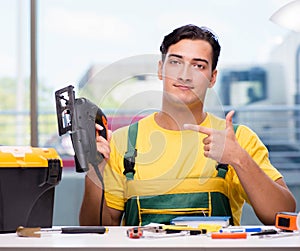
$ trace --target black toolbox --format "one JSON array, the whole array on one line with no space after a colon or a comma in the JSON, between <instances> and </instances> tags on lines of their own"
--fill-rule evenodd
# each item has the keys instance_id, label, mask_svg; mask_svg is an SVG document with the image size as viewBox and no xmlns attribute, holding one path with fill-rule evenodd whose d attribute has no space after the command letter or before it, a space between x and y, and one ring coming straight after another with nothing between
<instances>
[{"instance_id":1,"label":"black toolbox","mask_svg":"<svg viewBox=\"0 0 300 251\"><path fill-rule=\"evenodd\" d=\"M41 227L45 228L52 227L54 200L55 186L60 182L62 173L62 161L55 150L51 148L43 148L11 146L0 146L0 233L15 232L18 226L31 227Z\"/></svg>"}]
</instances>

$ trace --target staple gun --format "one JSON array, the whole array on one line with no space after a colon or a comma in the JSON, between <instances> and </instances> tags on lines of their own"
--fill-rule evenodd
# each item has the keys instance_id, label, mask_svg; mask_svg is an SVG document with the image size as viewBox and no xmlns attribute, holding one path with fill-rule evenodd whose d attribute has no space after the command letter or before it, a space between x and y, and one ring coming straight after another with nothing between
<instances>
[{"instance_id":1,"label":"staple gun","mask_svg":"<svg viewBox=\"0 0 300 251\"><path fill-rule=\"evenodd\" d=\"M108 124L106 116L99 107L87 99L82 97L80 98L75 98L74 86L70 85L55 92L58 127L59 134L60 136L68 132L70 132L71 139L75 154L74 159L75 157L76 171L79 172L84 172L89 170L89 164L96 168L102 161L104 157L97 150L95 137L96 135L95 122L103 127L103 130L99 131L100 135L107 139Z\"/></svg>"}]
</instances>

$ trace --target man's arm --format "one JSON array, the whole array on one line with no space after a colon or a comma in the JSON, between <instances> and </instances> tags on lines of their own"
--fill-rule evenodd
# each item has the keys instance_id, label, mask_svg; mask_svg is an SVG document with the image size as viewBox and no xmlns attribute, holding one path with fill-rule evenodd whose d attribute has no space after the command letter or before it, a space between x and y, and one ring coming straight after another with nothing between
<instances>
[{"instance_id":1,"label":"man's arm","mask_svg":"<svg viewBox=\"0 0 300 251\"><path fill-rule=\"evenodd\" d=\"M254 161L246 151L240 155L237 162L231 164L234 168L244 189L255 212L257 216L261 221L263 223L267 225L275 225L275 216L277 212L285 211L294 212L296 207L296 203L294 197L287 187L282 177L274 181L268 177L264 172Z\"/></svg>"},{"instance_id":2,"label":"man's arm","mask_svg":"<svg viewBox=\"0 0 300 251\"><path fill-rule=\"evenodd\" d=\"M296 203L294 197L287 187L282 177L278 179L279 180L274 181L266 175L262 169L256 164L249 154L246 151L240 155L237 162L232 164L246 193L253 208L257 216L261 222L267 225L275 225L275 216L277 212L287 211L290 212L294 212L296 208Z\"/></svg>"},{"instance_id":3,"label":"man's arm","mask_svg":"<svg viewBox=\"0 0 300 251\"><path fill-rule=\"evenodd\" d=\"M80 212L79 221L80 225L87 225L91 226L100 224L100 206L102 198L102 187L100 183L93 170L90 170L88 174L86 175L85 180L85 190ZM108 207L106 204L105 199L103 204L102 221L103 226L116 226L120 225L122 214L124 212Z\"/></svg>"},{"instance_id":4,"label":"man's arm","mask_svg":"<svg viewBox=\"0 0 300 251\"><path fill-rule=\"evenodd\" d=\"M275 215L277 212L284 211L295 212L296 204L294 197L287 187L283 179L281 178L275 181L270 178L266 174L257 164L248 153L248 152L241 147L237 141L233 128L232 122L233 110L226 115L226 126L225 130L216 130L196 125L185 125L185 129L188 129L200 132L205 134L208 136L203 140L204 146L204 155L221 163L228 164L234 168L254 210L259 219L265 224L275 224Z\"/></svg>"},{"instance_id":5,"label":"man's arm","mask_svg":"<svg viewBox=\"0 0 300 251\"><path fill-rule=\"evenodd\" d=\"M90 169L87 173L85 180L85 189L82 203L79 217L79 221L80 225L100 225L100 207L102 199L104 199L103 203L102 216L102 224L106 226L120 225L122 215L122 211L111 208L106 205L105 198L102 198L102 185L94 169ZM103 171L106 164L106 160L110 157L110 148L109 144L112 134L109 129L107 140L98 134L96 138L97 150L105 156L105 160L100 163L98 169L103 177ZM104 130L100 125L96 124L96 130Z\"/></svg>"}]
</instances>

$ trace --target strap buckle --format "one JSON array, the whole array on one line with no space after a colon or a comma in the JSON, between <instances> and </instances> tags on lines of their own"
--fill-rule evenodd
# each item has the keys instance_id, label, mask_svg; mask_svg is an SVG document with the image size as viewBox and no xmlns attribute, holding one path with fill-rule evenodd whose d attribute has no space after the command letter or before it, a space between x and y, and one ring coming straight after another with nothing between
<instances>
[{"instance_id":1,"label":"strap buckle","mask_svg":"<svg viewBox=\"0 0 300 251\"><path fill-rule=\"evenodd\" d=\"M125 154L124 159L124 170L123 174L125 175L130 172L134 174L135 174L134 165L135 167L135 158L137 155L137 151L135 148L134 151L128 152L128 150Z\"/></svg>"}]
</instances>

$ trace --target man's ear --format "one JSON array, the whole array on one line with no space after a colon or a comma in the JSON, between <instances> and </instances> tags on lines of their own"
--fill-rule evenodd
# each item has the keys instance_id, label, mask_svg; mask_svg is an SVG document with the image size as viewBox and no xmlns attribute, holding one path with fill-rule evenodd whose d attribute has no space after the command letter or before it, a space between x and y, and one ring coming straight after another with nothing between
<instances>
[{"instance_id":1,"label":"man's ear","mask_svg":"<svg viewBox=\"0 0 300 251\"><path fill-rule=\"evenodd\" d=\"M217 77L217 73L218 73L216 69L212 72L212 74L209 86L207 87L211 88L215 85Z\"/></svg>"},{"instance_id":2,"label":"man's ear","mask_svg":"<svg viewBox=\"0 0 300 251\"><path fill-rule=\"evenodd\" d=\"M163 63L161 59L158 64L158 76L159 80L162 80L162 73Z\"/></svg>"}]
</instances>

